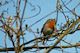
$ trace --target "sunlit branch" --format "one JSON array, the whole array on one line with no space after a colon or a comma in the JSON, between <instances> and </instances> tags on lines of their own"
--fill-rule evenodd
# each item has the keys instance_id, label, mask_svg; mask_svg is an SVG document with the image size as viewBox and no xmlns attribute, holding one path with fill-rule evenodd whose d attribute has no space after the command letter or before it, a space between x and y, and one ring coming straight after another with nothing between
<instances>
[{"instance_id":1,"label":"sunlit branch","mask_svg":"<svg viewBox=\"0 0 80 53\"><path fill-rule=\"evenodd\" d=\"M65 49L65 48L69 48L76 47L80 46L80 43L75 43L77 44L72 44L72 46L68 45L70 46L66 45L68 46L55 46L54 49L61 49L61 47ZM0 52L13 51L14 51L14 48L12 47L10 48L0 48ZM30 46L28 47L24 47L23 50L26 51L30 49L37 49L37 46ZM53 47L51 46L38 46L39 49L43 49Z\"/></svg>"}]
</instances>

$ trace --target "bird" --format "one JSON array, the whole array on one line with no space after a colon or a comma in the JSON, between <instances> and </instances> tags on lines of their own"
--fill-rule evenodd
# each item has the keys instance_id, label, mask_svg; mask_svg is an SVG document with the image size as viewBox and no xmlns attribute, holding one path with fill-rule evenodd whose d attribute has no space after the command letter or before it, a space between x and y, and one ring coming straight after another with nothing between
<instances>
[{"instance_id":1,"label":"bird","mask_svg":"<svg viewBox=\"0 0 80 53\"><path fill-rule=\"evenodd\" d=\"M43 33L43 37L42 40L44 45L45 40L47 40L49 39L44 37L48 36L54 32L56 28L56 19L48 19L44 24L41 30L42 35Z\"/></svg>"}]
</instances>

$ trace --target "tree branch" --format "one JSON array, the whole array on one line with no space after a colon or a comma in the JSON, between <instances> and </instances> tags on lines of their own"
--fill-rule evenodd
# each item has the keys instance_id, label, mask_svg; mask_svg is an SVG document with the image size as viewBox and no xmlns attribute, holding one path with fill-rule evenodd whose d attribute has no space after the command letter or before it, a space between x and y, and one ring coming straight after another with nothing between
<instances>
[{"instance_id":1,"label":"tree branch","mask_svg":"<svg viewBox=\"0 0 80 53\"><path fill-rule=\"evenodd\" d=\"M75 43L77 44L74 44L66 46L55 46L54 49L57 49L55 48L60 49L61 49L61 47L65 49L65 48L69 48L76 47L80 46L80 43ZM15 51L13 47L9 47L11 48L0 48L0 52L13 51ZM30 46L28 47L24 47L23 50L26 51L30 49L37 49L37 46ZM39 49L43 49L53 47L51 46L38 46Z\"/></svg>"}]
</instances>

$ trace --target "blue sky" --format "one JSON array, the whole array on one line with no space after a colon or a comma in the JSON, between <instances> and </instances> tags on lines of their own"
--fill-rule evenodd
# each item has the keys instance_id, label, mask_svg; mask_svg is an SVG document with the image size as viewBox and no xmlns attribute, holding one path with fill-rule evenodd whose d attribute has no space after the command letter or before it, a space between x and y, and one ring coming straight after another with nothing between
<instances>
[{"instance_id":1,"label":"blue sky","mask_svg":"<svg viewBox=\"0 0 80 53\"><path fill-rule=\"evenodd\" d=\"M37 21L44 17L44 19L43 19L31 27L31 29L35 32L36 32L38 27L39 31L40 31L43 25L46 21L47 20L51 18L56 18L56 12L51 14L52 15L50 15L46 17L45 17L47 14L48 14L56 10L56 1L58 0L28 0L27 6L25 12L24 16L24 20L26 20L23 25L24 28L26 23L27 24L29 25L27 26L30 26ZM13 6L14 6L13 2L14 2L16 6L16 0L10 1L12 0L6 0L11 2L10 3L6 5L0 7L0 15L2 11L7 10L8 7L8 15L6 12L4 16L6 19L8 16L12 16L13 18L14 14L15 16L16 10ZM64 37L65 40L71 43L75 43L79 41L80 39L79 35L80 31L76 32L75 33L71 35L69 34L68 36ZM64 24L66 22L64 17L62 13L59 13L58 22L56 26L59 30L61 23ZM35 38L34 34L31 32L27 31L24 33L26 33L25 38L26 36L25 40L27 40L24 42L31 40ZM69 7L71 9L73 9L80 1L78 0L72 0L72 2L71 2L66 6ZM1 47L4 43L3 40L4 41L3 39L4 37L4 33L0 32L2 33L0 35L1 35L0 39L1 41L2 40L1 42L0 40L0 42ZM65 13L67 17L68 15L70 19L74 19L74 16L70 13ZM64 49L64 51L66 51L70 52L75 53L75 48L71 49L72 50L68 49ZM52 50L51 53L54 53L52 52L57 53L62 53L62 52L56 49L54 50ZM20 0L22 1L21 4L21 9L20 7L21 13L19 14L22 14L23 4L24 6L24 1ZM80 7L77 7L76 10L77 14L80 15L80 10L79 12ZM37 16L33 17L31 16L37 15L35 14L39 12L39 6L41 9L40 15L39 13ZM7 38L7 42L8 46L11 46L11 44L9 40L8 41L8 36ZM62 0L66 3L70 0L65 1L67 0ZM36 34L37 37L41 36L39 35L41 34ZM66 9L63 11L67 11L68 10L63 7L63 9ZM4 1L2 0L0 2L3 1L3 5L5 0ZM62 45L65 45L65 43L62 43ZM44 51L39 52L41 53ZM77 50L80 51L80 49ZM33 18L28 18L31 17ZM32 52L27 52L30 53Z\"/></svg>"}]
</instances>

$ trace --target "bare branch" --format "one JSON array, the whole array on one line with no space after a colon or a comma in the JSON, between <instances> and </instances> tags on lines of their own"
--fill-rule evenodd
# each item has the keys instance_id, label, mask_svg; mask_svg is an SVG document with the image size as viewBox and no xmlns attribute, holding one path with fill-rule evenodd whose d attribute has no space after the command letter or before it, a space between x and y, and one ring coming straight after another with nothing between
<instances>
[{"instance_id":1,"label":"bare branch","mask_svg":"<svg viewBox=\"0 0 80 53\"><path fill-rule=\"evenodd\" d=\"M70 46L55 46L54 49L60 49L61 47L65 49L66 48L70 48L80 46L80 43L75 43L77 44L72 44L72 46L68 45ZM14 51L14 48L10 47L12 48L0 48L0 52L13 51ZM30 49L37 49L37 46L30 46L28 47L24 47L23 50L26 51ZM39 49L49 48L53 46L38 46Z\"/></svg>"}]
</instances>

